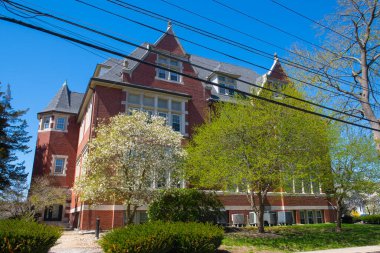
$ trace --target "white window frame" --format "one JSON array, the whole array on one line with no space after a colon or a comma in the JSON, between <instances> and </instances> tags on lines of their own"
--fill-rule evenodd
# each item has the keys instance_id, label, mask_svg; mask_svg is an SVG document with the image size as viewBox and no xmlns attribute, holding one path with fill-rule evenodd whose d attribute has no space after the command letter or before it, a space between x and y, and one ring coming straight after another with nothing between
<instances>
[{"instance_id":1,"label":"white window frame","mask_svg":"<svg viewBox=\"0 0 380 253\"><path fill-rule=\"evenodd\" d=\"M49 116L43 116L42 119L42 125L41 130L46 130L50 129L51 123L51 115L47 115ZM45 127L45 124L48 124L48 127ZM48 119L48 122L45 121L45 119Z\"/></svg>"},{"instance_id":2,"label":"white window frame","mask_svg":"<svg viewBox=\"0 0 380 253\"><path fill-rule=\"evenodd\" d=\"M185 136L188 136L188 133L186 133L186 125L188 125L188 122L186 122L186 116L188 112L185 110L185 106L186 100L179 98L171 97L160 94L153 94L155 93L137 91L134 89L130 91L126 89L127 95L127 100L125 103L125 109L126 113L130 115L133 110L143 111L147 111L152 112L152 115L157 116L162 116L158 114L165 114L164 118L166 119L166 124L172 127L172 115L176 115L180 116L179 119L180 129L180 133ZM144 96L149 97L154 97L154 106L143 106L143 100ZM139 104L133 103L129 103L128 98L130 93L131 94L140 96ZM165 108L158 107L158 103L159 99L166 100L167 102L167 107ZM180 103L180 107L176 110L172 110L172 102L174 101Z\"/></svg>"},{"instance_id":3,"label":"white window frame","mask_svg":"<svg viewBox=\"0 0 380 253\"><path fill-rule=\"evenodd\" d=\"M171 115L171 126L173 130L178 132L182 132L181 116L182 116L181 114L173 113ZM175 123L179 125L179 129L177 130L175 130L173 125L174 123L174 119L173 121L174 116L178 116L178 124L177 122Z\"/></svg>"},{"instance_id":4,"label":"white window frame","mask_svg":"<svg viewBox=\"0 0 380 253\"><path fill-rule=\"evenodd\" d=\"M65 131L67 127L67 117L61 116L56 116L55 121L55 130L61 131ZM59 122L58 123L59 119L63 119L64 120L63 123L63 128L58 128Z\"/></svg>"},{"instance_id":5,"label":"white window frame","mask_svg":"<svg viewBox=\"0 0 380 253\"><path fill-rule=\"evenodd\" d=\"M52 161L51 172L50 174L54 176L66 176L67 166L68 156L62 155L54 155L52 157ZM56 173L56 161L59 159L63 159L64 162L63 165L62 173Z\"/></svg>"},{"instance_id":6,"label":"white window frame","mask_svg":"<svg viewBox=\"0 0 380 253\"><path fill-rule=\"evenodd\" d=\"M181 61L180 60L176 60L168 57L165 57L161 55L157 55L156 64L159 66L165 67L166 68L175 70L181 73L183 72L183 66ZM170 82L178 83L182 83L182 75L157 67L156 70L156 79L163 80ZM177 80L173 80L171 79L172 75L173 75L177 76ZM160 74L164 74L164 77L161 77ZM173 64L175 62L178 64Z\"/></svg>"},{"instance_id":7,"label":"white window frame","mask_svg":"<svg viewBox=\"0 0 380 253\"><path fill-rule=\"evenodd\" d=\"M236 80L230 77L222 75L218 75L217 81L218 79L218 84L224 86L222 87L218 87L218 93L224 95L229 96L233 96L235 95L235 91L229 89L237 89L237 87ZM223 81L221 80L224 79Z\"/></svg>"}]
</instances>

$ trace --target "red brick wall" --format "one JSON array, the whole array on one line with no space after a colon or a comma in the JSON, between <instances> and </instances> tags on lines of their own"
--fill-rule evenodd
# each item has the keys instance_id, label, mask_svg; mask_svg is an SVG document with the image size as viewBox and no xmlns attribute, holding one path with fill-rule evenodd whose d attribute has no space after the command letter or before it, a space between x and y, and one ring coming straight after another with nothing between
<instances>
[{"instance_id":1,"label":"red brick wall","mask_svg":"<svg viewBox=\"0 0 380 253\"><path fill-rule=\"evenodd\" d=\"M189 124L187 131L190 136L193 132L193 128L198 125L204 123L206 113L208 112L207 100L210 96L210 90L205 90L201 82L187 77L182 77L182 83L177 83L156 79L156 68L143 64L139 64L130 76L124 72L123 77L124 81L146 86L184 93L193 96L187 105L186 111L188 110L187 120ZM159 49L169 51L178 56L186 57L186 56L172 35L166 35L155 48ZM194 76L197 76L191 65L187 63L182 63L183 67L183 73ZM156 63L157 55L154 53L149 53L145 60L151 63Z\"/></svg>"},{"instance_id":2,"label":"red brick wall","mask_svg":"<svg viewBox=\"0 0 380 253\"><path fill-rule=\"evenodd\" d=\"M66 167L66 176L52 176L56 184L61 187L72 187L75 173L76 157L76 153L77 147L79 126L76 122L76 116L69 116L68 121L68 127L67 132L53 131L44 131L38 133L33 170L33 176L49 175L51 173L52 159L52 155L59 155L68 156Z\"/></svg>"},{"instance_id":3,"label":"red brick wall","mask_svg":"<svg viewBox=\"0 0 380 253\"><path fill-rule=\"evenodd\" d=\"M112 220L114 216L114 227L120 227L124 226L124 211L120 210L115 210L114 215L112 210L103 211L97 210L84 210L81 215L80 228L82 230L94 230L96 227L96 218L99 217L100 221L100 226L101 230L108 230L112 229Z\"/></svg>"}]
</instances>

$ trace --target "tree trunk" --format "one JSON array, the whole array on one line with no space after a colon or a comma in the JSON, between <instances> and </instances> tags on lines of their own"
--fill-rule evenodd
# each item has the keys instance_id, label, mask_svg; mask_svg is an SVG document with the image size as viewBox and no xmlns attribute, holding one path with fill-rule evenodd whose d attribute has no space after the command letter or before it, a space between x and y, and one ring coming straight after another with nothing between
<instances>
[{"instance_id":1,"label":"tree trunk","mask_svg":"<svg viewBox=\"0 0 380 253\"><path fill-rule=\"evenodd\" d=\"M338 199L337 204L336 214L337 218L336 225L336 232L340 233L342 230L341 218L342 214L342 200L340 199Z\"/></svg>"},{"instance_id":2,"label":"tree trunk","mask_svg":"<svg viewBox=\"0 0 380 253\"><path fill-rule=\"evenodd\" d=\"M265 232L264 225L264 206L263 199L261 193L257 193L258 197L259 205L257 214L258 218L258 231L259 233L263 233Z\"/></svg>"},{"instance_id":3,"label":"tree trunk","mask_svg":"<svg viewBox=\"0 0 380 253\"><path fill-rule=\"evenodd\" d=\"M136 204L135 206L134 204L132 209L131 211L131 206L132 205L128 204L127 213L127 225L132 224L134 220L137 208Z\"/></svg>"}]
</instances>

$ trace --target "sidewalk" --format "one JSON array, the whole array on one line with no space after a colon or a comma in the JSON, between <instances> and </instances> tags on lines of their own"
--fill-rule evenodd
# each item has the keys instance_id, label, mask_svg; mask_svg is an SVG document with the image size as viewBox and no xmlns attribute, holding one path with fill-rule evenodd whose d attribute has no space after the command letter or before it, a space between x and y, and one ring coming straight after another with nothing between
<instances>
[{"instance_id":1,"label":"sidewalk","mask_svg":"<svg viewBox=\"0 0 380 253\"><path fill-rule=\"evenodd\" d=\"M307 253L380 253L380 245L376 245L378 246L373 246L355 247L348 248L334 249L326 250L312 251L308 251ZM300 252L302 253L306 253L306 252Z\"/></svg>"}]
</instances>

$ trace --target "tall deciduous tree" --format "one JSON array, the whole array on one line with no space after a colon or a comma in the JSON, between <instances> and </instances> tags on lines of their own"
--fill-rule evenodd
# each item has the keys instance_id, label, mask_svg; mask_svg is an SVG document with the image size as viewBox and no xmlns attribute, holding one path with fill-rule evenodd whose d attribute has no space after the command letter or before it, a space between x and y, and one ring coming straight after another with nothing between
<instances>
[{"instance_id":1,"label":"tall deciduous tree","mask_svg":"<svg viewBox=\"0 0 380 253\"><path fill-rule=\"evenodd\" d=\"M0 195L2 195L3 191L8 190L15 186L24 184L27 176L25 169L24 162L18 161L17 152L21 152L25 153L29 151L27 144L31 138L26 131L27 125L26 121L21 118L26 112L26 110L16 110L11 107L11 94L9 84L6 92L0 91Z\"/></svg>"},{"instance_id":2,"label":"tall deciduous tree","mask_svg":"<svg viewBox=\"0 0 380 253\"><path fill-rule=\"evenodd\" d=\"M290 180L294 177L310 180L320 167L326 165L327 146L326 137L326 123L319 118L259 100L238 100L237 103L220 103L216 105L215 114L210 123L198 128L189 148L186 166L186 174L190 181L197 186L227 190L234 190L238 188L246 193L252 210L257 213L259 232L264 232L264 225L263 220L265 200L268 192L278 190L286 185L286 179ZM301 97L302 95L292 88L286 88L285 93ZM281 102L296 104L301 107L309 107L284 97ZM262 91L261 96L271 97L266 92Z\"/></svg>"},{"instance_id":3,"label":"tall deciduous tree","mask_svg":"<svg viewBox=\"0 0 380 253\"><path fill-rule=\"evenodd\" d=\"M340 109L363 117L370 120L369 125L376 130L373 130L373 136L377 143L376 147L379 152L380 150L379 89L380 85L380 74L379 70L380 58L380 5L378 0L338 0L339 6L336 12L321 22L331 29L324 29L322 40L324 49L312 50L306 50L296 49L297 52L307 57L301 57L297 56L294 60L300 63L304 66L303 70L297 69L289 69L289 71L307 81L332 90L336 93L319 91L319 93L315 92L310 92L310 94L322 94L322 100L331 103L335 103ZM315 71L304 71L314 69Z\"/></svg>"},{"instance_id":4,"label":"tall deciduous tree","mask_svg":"<svg viewBox=\"0 0 380 253\"><path fill-rule=\"evenodd\" d=\"M341 232L341 224L342 208L352 192L359 193L372 194L378 189L378 185L380 178L380 172L379 170L380 160L376 151L373 139L366 137L359 136L349 132L343 131L340 137L331 142L330 152L331 164L331 173L323 175L321 178L325 183L325 189L333 198L336 202L336 212L337 216L336 231Z\"/></svg>"},{"instance_id":5,"label":"tall deciduous tree","mask_svg":"<svg viewBox=\"0 0 380 253\"><path fill-rule=\"evenodd\" d=\"M181 145L181 134L172 130L165 122L164 118L155 116L151 117L142 112L135 112L131 115L120 115L110 118L108 123L101 123L96 130L96 136L89 145L89 152L85 163L86 173L81 176L80 180L76 180L74 189L83 201L95 203L114 202L126 204L127 220L128 224L132 222L137 208L142 205L149 203L155 188L177 186L182 175L179 171L179 162L184 154Z\"/></svg>"}]
</instances>

